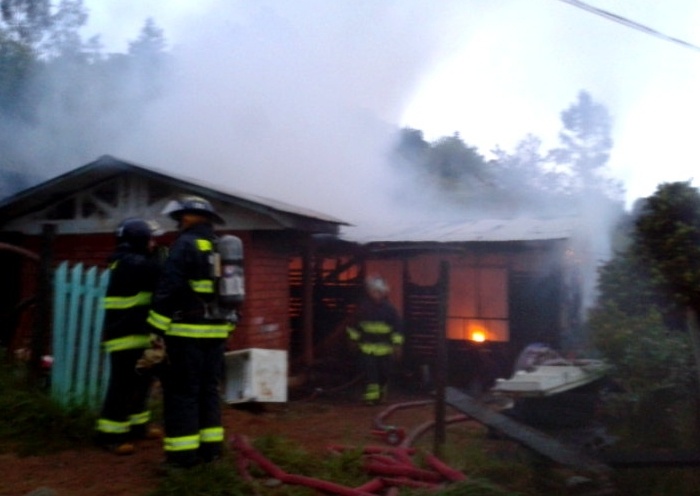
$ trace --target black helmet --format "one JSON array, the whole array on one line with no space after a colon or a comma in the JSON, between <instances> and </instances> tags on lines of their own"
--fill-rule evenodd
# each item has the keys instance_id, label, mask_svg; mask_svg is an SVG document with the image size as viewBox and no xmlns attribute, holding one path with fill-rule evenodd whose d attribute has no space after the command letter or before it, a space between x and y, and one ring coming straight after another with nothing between
<instances>
[{"instance_id":1,"label":"black helmet","mask_svg":"<svg viewBox=\"0 0 700 496\"><path fill-rule=\"evenodd\" d=\"M163 210L162 214L167 215L175 220L179 220L180 216L186 213L192 213L202 215L219 224L224 224L223 218L218 215L210 202L202 197L194 196L184 196L178 199L170 201Z\"/></svg>"},{"instance_id":2,"label":"black helmet","mask_svg":"<svg viewBox=\"0 0 700 496\"><path fill-rule=\"evenodd\" d=\"M151 237L159 234L159 229L155 222L150 222L140 218L127 218L120 223L116 231L117 242L120 244L125 243L134 249L141 250L146 250Z\"/></svg>"}]
</instances>

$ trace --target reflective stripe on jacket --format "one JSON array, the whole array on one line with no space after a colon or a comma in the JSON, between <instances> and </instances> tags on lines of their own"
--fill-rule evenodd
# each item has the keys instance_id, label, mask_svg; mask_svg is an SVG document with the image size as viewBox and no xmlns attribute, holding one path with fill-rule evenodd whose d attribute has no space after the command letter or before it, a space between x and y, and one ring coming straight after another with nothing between
<instances>
[{"instance_id":1,"label":"reflective stripe on jacket","mask_svg":"<svg viewBox=\"0 0 700 496\"><path fill-rule=\"evenodd\" d=\"M207 319L207 305L213 301L215 280L212 273L211 257L213 253L215 234L212 226L208 224L196 224L181 232L171 247L157 288L154 294L151 309L148 315L147 321L154 331L164 335L193 338L227 338L234 327L231 322Z\"/></svg>"},{"instance_id":2,"label":"reflective stripe on jacket","mask_svg":"<svg viewBox=\"0 0 700 496\"><path fill-rule=\"evenodd\" d=\"M147 348L150 344L148 337L150 330L146 323L149 308L159 275L159 266L157 260L146 253L137 251L127 244L120 244L110 258L110 276L106 294L102 301L105 314L102 339L104 349L109 352L138 348Z\"/></svg>"},{"instance_id":3,"label":"reflective stripe on jacket","mask_svg":"<svg viewBox=\"0 0 700 496\"><path fill-rule=\"evenodd\" d=\"M378 302L367 299L360 304L346 329L350 340L357 342L360 349L363 353L380 356L392 354L394 347L403 344L404 339L401 319L394 307L386 299Z\"/></svg>"}]
</instances>

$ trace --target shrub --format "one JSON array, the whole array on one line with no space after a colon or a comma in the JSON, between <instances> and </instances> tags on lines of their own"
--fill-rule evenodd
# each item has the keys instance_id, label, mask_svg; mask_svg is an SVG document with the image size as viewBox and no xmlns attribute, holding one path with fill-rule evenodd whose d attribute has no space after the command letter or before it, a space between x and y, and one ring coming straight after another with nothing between
<instances>
[{"instance_id":1,"label":"shrub","mask_svg":"<svg viewBox=\"0 0 700 496\"><path fill-rule=\"evenodd\" d=\"M82 407L65 407L52 399L45 390L29 385L26 376L26 371L21 364L0 360L0 389L3 393L0 397L0 447L13 450L22 455L48 453L87 443L92 437L96 418L94 413Z\"/></svg>"}]
</instances>

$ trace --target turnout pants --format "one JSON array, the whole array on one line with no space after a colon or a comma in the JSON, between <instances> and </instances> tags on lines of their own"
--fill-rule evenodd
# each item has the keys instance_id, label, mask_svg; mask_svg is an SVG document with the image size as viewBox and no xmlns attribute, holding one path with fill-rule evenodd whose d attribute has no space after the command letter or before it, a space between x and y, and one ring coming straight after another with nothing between
<instances>
[{"instance_id":1,"label":"turnout pants","mask_svg":"<svg viewBox=\"0 0 700 496\"><path fill-rule=\"evenodd\" d=\"M366 353L362 353L362 357L361 361L365 379L365 389L363 399L367 402L377 402L383 399L386 394L386 390L392 366L392 355L375 355Z\"/></svg>"},{"instance_id":2,"label":"turnout pants","mask_svg":"<svg viewBox=\"0 0 700 496\"><path fill-rule=\"evenodd\" d=\"M143 352L142 348L122 350L110 352L110 373L108 387L100 416L97 423L97 442L105 445L120 444L144 435L146 426L150 419L150 413L147 409L148 396L153 378L149 373L142 374L135 371L136 362L141 356Z\"/></svg>"},{"instance_id":3,"label":"turnout pants","mask_svg":"<svg viewBox=\"0 0 700 496\"><path fill-rule=\"evenodd\" d=\"M224 432L221 419L221 404L220 387L224 370L225 339L212 338L194 338L165 336L165 342L169 363L162 380L164 400L164 422L165 432L164 447L167 463L188 468L201 462L210 462L220 457L224 438Z\"/></svg>"}]
</instances>

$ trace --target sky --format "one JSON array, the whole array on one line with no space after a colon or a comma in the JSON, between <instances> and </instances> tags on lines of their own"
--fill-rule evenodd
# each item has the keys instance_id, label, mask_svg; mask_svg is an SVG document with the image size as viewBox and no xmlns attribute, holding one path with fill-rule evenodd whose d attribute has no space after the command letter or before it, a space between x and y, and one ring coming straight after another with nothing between
<instances>
[{"instance_id":1,"label":"sky","mask_svg":"<svg viewBox=\"0 0 700 496\"><path fill-rule=\"evenodd\" d=\"M384 157L389 129L404 125L422 130L429 140L456 133L488 159L495 146L509 151L529 133L542 138L545 148L556 147L561 112L573 104L582 89L607 108L612 116L614 148L609 163L610 175L625 185L627 206L640 197L652 195L661 182L694 180L700 161L700 148L696 145L700 112L700 52L613 22L558 0L188 0L84 0L90 16L84 35L98 34L108 51L124 51L149 16L161 27L178 62L176 80L131 136L102 151L124 159L234 184L237 189L313 208L350 221L371 217L377 206L359 198L397 195L412 196L377 165ZM591 4L700 47L700 3L696 0L589 0ZM393 182L395 190L387 194L376 186ZM83 164L95 158L88 149Z\"/></svg>"}]
</instances>

